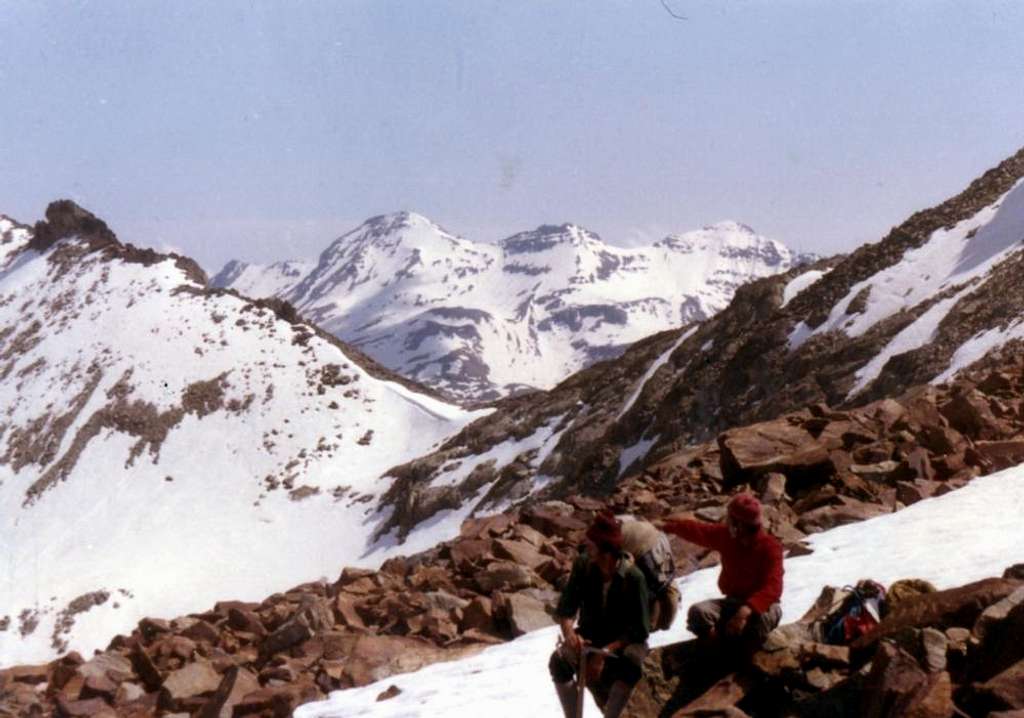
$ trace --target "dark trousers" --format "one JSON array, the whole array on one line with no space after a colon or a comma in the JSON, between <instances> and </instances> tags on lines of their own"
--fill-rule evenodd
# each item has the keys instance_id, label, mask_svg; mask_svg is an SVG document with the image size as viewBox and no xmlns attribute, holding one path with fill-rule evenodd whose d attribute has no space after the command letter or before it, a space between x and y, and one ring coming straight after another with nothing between
<instances>
[{"instance_id":1,"label":"dark trousers","mask_svg":"<svg viewBox=\"0 0 1024 718\"><path fill-rule=\"evenodd\" d=\"M642 678L642 664L647 652L646 646L637 644L625 655L604 658L604 665L597 683L590 687L599 705L603 705L611 687L616 681L621 681L632 687ZM554 683L568 683L576 680L579 669L579 657L561 645L551 655L549 662L549 670ZM594 657L588 657L589 661Z\"/></svg>"},{"instance_id":2,"label":"dark trousers","mask_svg":"<svg viewBox=\"0 0 1024 718\"><path fill-rule=\"evenodd\" d=\"M713 632L719 637L724 637L726 625L743 603L736 599L724 598L704 601L690 606L687 618L687 628L699 638L708 638ZM743 632L737 641L746 647L755 650L762 645L770 632L779 624L781 617L781 606L776 602L764 613L751 613Z\"/></svg>"}]
</instances>

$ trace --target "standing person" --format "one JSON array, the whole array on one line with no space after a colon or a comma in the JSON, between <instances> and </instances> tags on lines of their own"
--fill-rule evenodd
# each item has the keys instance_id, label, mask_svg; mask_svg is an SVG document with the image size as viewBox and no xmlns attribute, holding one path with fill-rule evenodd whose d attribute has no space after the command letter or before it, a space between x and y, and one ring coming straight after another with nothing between
<instances>
[{"instance_id":1,"label":"standing person","mask_svg":"<svg viewBox=\"0 0 1024 718\"><path fill-rule=\"evenodd\" d=\"M745 493L736 496L729 502L725 524L710 523L677 516L668 517L662 524L663 530L696 544L720 552L721 565L718 585L725 597L693 604L688 612L687 626L706 648L738 649L741 655L750 655L762 645L768 635L779 623L781 616L780 600L783 588L783 551L779 541L763 529L761 504L753 495Z\"/></svg>"},{"instance_id":2,"label":"standing person","mask_svg":"<svg viewBox=\"0 0 1024 718\"><path fill-rule=\"evenodd\" d=\"M549 661L549 669L566 718L575 718L582 695L578 684L583 647L601 648L613 655L587 654L584 663L586 684L590 686L605 718L616 718L624 708L635 685L642 676L642 665L648 651L646 642L650 632L649 593L645 578L622 548L623 539L621 525L609 511L598 514L586 533L586 538L554 613L561 627L562 639Z\"/></svg>"}]
</instances>

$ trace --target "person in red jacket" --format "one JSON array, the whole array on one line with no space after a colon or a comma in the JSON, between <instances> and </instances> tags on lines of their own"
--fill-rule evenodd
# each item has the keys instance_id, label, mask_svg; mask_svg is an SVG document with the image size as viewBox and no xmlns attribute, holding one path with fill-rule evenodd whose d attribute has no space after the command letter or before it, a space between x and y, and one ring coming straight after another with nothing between
<instances>
[{"instance_id":1,"label":"person in red jacket","mask_svg":"<svg viewBox=\"0 0 1024 718\"><path fill-rule=\"evenodd\" d=\"M783 553L781 543L763 528L761 503L753 496L745 493L736 496L729 502L725 524L710 523L677 516L670 517L661 524L664 531L720 553L721 569L718 584L725 598L704 601L693 605L688 612L687 628L706 644L729 644L750 653L759 648L781 619L780 601L783 588Z\"/></svg>"}]
</instances>

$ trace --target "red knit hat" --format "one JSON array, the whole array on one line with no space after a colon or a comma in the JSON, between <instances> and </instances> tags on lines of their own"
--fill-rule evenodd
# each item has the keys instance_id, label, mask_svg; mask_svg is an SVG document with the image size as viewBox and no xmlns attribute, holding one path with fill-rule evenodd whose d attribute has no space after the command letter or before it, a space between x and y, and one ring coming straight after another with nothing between
<instances>
[{"instance_id":1,"label":"red knit hat","mask_svg":"<svg viewBox=\"0 0 1024 718\"><path fill-rule=\"evenodd\" d=\"M750 526L760 526L762 523L762 507L760 502L754 495L747 493L741 493L732 498L728 505L728 515L735 521L740 524Z\"/></svg>"},{"instance_id":2,"label":"red knit hat","mask_svg":"<svg viewBox=\"0 0 1024 718\"><path fill-rule=\"evenodd\" d=\"M615 551L622 550L623 538L620 523L611 511L606 510L597 514L593 522L586 533L586 537L603 550L611 549Z\"/></svg>"}]
</instances>

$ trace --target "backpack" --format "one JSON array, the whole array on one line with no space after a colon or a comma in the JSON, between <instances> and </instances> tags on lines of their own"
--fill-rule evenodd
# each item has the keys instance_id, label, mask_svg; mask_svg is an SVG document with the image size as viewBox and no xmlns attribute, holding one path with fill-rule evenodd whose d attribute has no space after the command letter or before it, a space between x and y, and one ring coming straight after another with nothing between
<instances>
[{"instance_id":1,"label":"backpack","mask_svg":"<svg viewBox=\"0 0 1024 718\"><path fill-rule=\"evenodd\" d=\"M837 599L827 614L814 625L816 636L821 642L836 645L847 645L868 632L881 621L886 611L885 597L886 593L884 586L870 579L862 579L854 586L847 586L837 593Z\"/></svg>"},{"instance_id":2,"label":"backpack","mask_svg":"<svg viewBox=\"0 0 1024 718\"><path fill-rule=\"evenodd\" d=\"M678 612L680 600L680 594L674 583L676 568L668 536L647 521L632 519L622 520L623 550L631 556L635 564L644 576L652 596L651 615L652 630L665 630L671 626Z\"/></svg>"}]
</instances>

